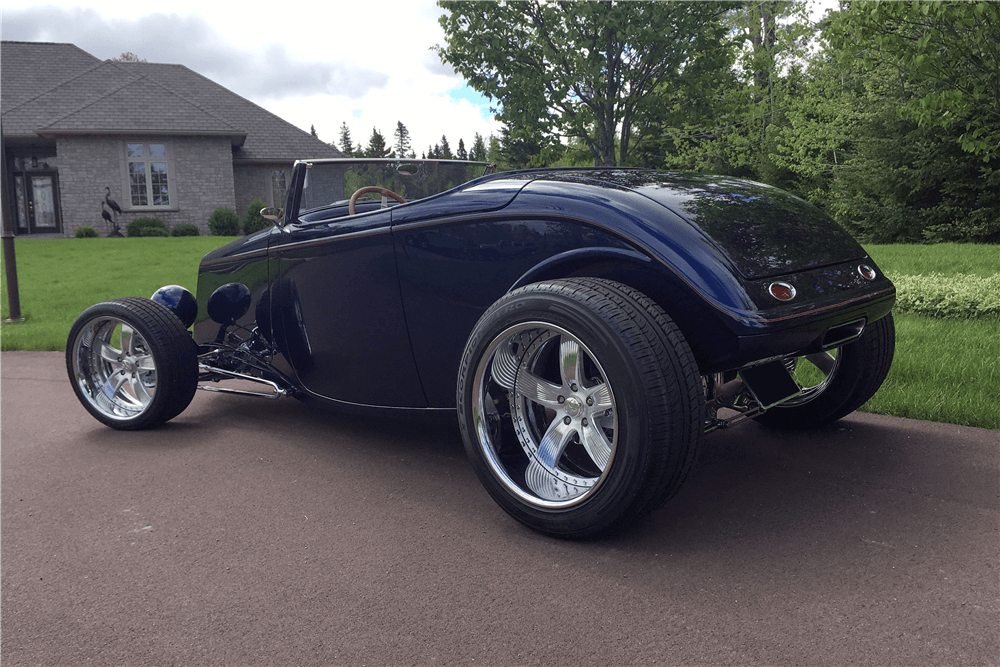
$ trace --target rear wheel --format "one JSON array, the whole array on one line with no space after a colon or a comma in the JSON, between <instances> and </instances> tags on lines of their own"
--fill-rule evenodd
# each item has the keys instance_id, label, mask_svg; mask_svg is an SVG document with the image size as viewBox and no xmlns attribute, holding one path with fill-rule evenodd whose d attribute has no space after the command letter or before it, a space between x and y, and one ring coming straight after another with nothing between
<instances>
[{"instance_id":1,"label":"rear wheel","mask_svg":"<svg viewBox=\"0 0 1000 667\"><path fill-rule=\"evenodd\" d=\"M181 413L192 400L198 381L197 350L194 342L179 319L167 308L148 299L129 297L96 304L83 312L73 325L68 338L66 357L67 369L74 391L83 405L96 419L115 429L136 430L158 426Z\"/></svg>"},{"instance_id":2,"label":"rear wheel","mask_svg":"<svg viewBox=\"0 0 1000 667\"><path fill-rule=\"evenodd\" d=\"M888 374L894 354L895 340L894 322L891 314L868 325L860 338L833 350L797 357L786 357L785 363L802 390L801 395L756 417L757 421L770 427L794 429L815 428L835 421L858 409L876 393Z\"/></svg>"},{"instance_id":3,"label":"rear wheel","mask_svg":"<svg viewBox=\"0 0 1000 667\"><path fill-rule=\"evenodd\" d=\"M458 385L459 419L468 454L487 491L512 517L541 532L562 537L586 537L651 511L679 488L696 455L702 430L703 399L698 371L691 352L678 329L654 302L624 285L604 280L579 278L528 285L503 297L486 312L471 334L463 356Z\"/></svg>"}]
</instances>

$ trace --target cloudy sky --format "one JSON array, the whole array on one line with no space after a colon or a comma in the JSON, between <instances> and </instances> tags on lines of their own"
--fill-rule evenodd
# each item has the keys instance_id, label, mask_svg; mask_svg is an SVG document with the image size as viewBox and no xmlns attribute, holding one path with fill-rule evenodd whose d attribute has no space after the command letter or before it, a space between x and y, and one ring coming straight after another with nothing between
<instances>
[{"instance_id":1,"label":"cloudy sky","mask_svg":"<svg viewBox=\"0 0 1000 667\"><path fill-rule=\"evenodd\" d=\"M476 131L486 137L500 129L489 112L489 102L467 86L430 48L444 41L437 19L441 11L432 0L291 0L284 2L254 3L219 0L171 0L168 4L118 0L29 2L1 12L3 40L70 42L102 60L130 51L150 62L181 64L213 80L305 130L314 125L321 140L339 143L340 124L347 121L354 143L366 143L375 126L390 142L398 120L410 129L413 147L418 155L446 135L454 151L461 137L469 148Z\"/></svg>"}]
</instances>

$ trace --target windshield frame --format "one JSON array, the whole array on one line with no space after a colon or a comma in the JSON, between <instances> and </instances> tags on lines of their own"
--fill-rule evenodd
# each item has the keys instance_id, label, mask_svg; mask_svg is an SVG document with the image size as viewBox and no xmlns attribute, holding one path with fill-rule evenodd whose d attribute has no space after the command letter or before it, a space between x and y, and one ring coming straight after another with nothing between
<instances>
[{"instance_id":1,"label":"windshield frame","mask_svg":"<svg viewBox=\"0 0 1000 667\"><path fill-rule=\"evenodd\" d=\"M292 185L289 189L286 201L286 209L281 226L284 227L298 219L300 215L323 208L323 206L313 207L300 211L308 171L314 167L325 165L342 165L346 168L353 166L374 165L451 165L471 167L482 166L484 170L481 174L455 186L459 187L480 177L496 173L496 165L490 162L480 161L448 159L410 159L388 158L323 158L296 160L293 165ZM447 192L455 187L434 194L408 201L407 204L412 203Z\"/></svg>"}]
</instances>

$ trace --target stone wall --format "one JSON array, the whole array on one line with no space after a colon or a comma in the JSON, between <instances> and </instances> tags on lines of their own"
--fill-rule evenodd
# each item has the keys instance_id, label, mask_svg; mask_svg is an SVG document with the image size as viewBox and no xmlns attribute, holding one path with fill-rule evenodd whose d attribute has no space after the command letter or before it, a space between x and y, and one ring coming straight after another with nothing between
<instances>
[{"instance_id":1,"label":"stone wall","mask_svg":"<svg viewBox=\"0 0 1000 667\"><path fill-rule=\"evenodd\" d=\"M118 202L124 212L118 216L118 222L124 234L127 223L139 217L155 217L164 221L169 229L180 223L195 224L203 235L209 234L207 221L213 210L222 206L236 210L232 151L229 139L224 137L132 137L76 136L59 138L57 142L57 162L63 230L65 236L72 237L76 228L82 225L92 226L104 237L110 230L101 216L101 203L104 199L106 185L111 188L111 198ZM167 208L133 208L130 203L125 152L125 141L141 141L145 143L165 143L168 147L169 170L168 177L170 204Z\"/></svg>"},{"instance_id":2,"label":"stone wall","mask_svg":"<svg viewBox=\"0 0 1000 667\"><path fill-rule=\"evenodd\" d=\"M271 177L273 170L285 170L286 184L290 184L293 163L264 164L260 163L239 163L234 166L236 212L242 219L246 215L249 204L254 199L262 199L267 205L280 208L284 208L284 201L274 202L271 192L272 190Z\"/></svg>"}]
</instances>

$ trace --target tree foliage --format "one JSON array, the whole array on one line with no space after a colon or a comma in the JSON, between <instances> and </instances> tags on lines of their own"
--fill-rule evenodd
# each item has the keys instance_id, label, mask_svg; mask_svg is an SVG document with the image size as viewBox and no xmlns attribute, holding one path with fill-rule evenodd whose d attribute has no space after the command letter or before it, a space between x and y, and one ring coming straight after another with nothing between
<instances>
[{"instance_id":1,"label":"tree foliage","mask_svg":"<svg viewBox=\"0 0 1000 667\"><path fill-rule=\"evenodd\" d=\"M111 59L112 61L119 62L123 62L144 63L149 62L145 59L140 57L131 51L127 51L122 53L116 57Z\"/></svg>"},{"instance_id":2,"label":"tree foliage","mask_svg":"<svg viewBox=\"0 0 1000 667\"><path fill-rule=\"evenodd\" d=\"M393 152L401 158L414 157L411 144L410 132L401 121L397 121L397 126L394 132L393 137L394 141L393 146Z\"/></svg>"},{"instance_id":3,"label":"tree foliage","mask_svg":"<svg viewBox=\"0 0 1000 667\"><path fill-rule=\"evenodd\" d=\"M373 126L372 134L369 139L368 143L363 152L363 157L372 158L387 158L393 156L391 148L387 145L385 137Z\"/></svg>"},{"instance_id":4,"label":"tree foliage","mask_svg":"<svg viewBox=\"0 0 1000 667\"><path fill-rule=\"evenodd\" d=\"M340 140L340 149L348 158L355 154L356 149L352 141L350 129L346 123L347 122L342 122L339 134Z\"/></svg>"},{"instance_id":5,"label":"tree foliage","mask_svg":"<svg viewBox=\"0 0 1000 667\"><path fill-rule=\"evenodd\" d=\"M704 71L714 69L724 51L721 18L734 3L621 2L581 2L530 0L519 2L473 2L441 0L438 4L448 12L440 18L447 44L438 51L443 61L452 65L475 88L498 102L497 117L508 125L515 139L578 137L590 149L598 165L626 163L633 145L633 129L660 107L655 91L688 86Z\"/></svg>"},{"instance_id":6,"label":"tree foliage","mask_svg":"<svg viewBox=\"0 0 1000 667\"><path fill-rule=\"evenodd\" d=\"M833 38L842 58L858 58L899 68L900 84L910 89L900 108L901 116L915 121L921 126L951 127L958 124L965 130L957 137L962 149L980 157L986 162L1000 154L1000 46L1000 4L992 2L866 2L856 3L834 27Z\"/></svg>"}]
</instances>

